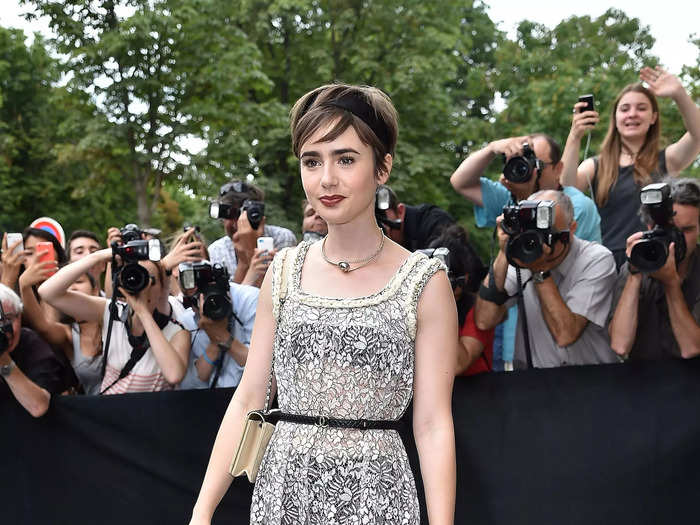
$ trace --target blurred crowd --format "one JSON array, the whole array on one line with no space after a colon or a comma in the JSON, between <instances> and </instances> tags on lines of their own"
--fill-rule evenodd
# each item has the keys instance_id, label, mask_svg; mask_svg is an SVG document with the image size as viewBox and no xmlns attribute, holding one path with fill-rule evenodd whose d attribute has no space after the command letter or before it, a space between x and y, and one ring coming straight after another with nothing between
<instances>
[{"instance_id":1,"label":"blurred crowd","mask_svg":"<svg viewBox=\"0 0 700 525\"><path fill-rule=\"evenodd\" d=\"M700 111L676 77L660 69L643 69L640 83L624 87L615 101L600 153L579 163L581 142L600 119L592 96L584 96L572 106L572 128L564 147L542 132L494 141L465 158L450 177L451 188L473 204L476 226L495 230L490 261L483 261L469 241L469 233L445 211L432 204L405 204L388 185L376 188L375 218L388 238L411 251L419 251L444 263L453 291L459 322L457 376L525 368L624 362L628 359L690 358L700 353L700 262L697 247L700 230L700 184L681 174L700 154ZM73 394L93 395L237 386L245 367L260 287L275 253L299 242L292 230L266 223L264 191L250 182L231 180L211 199L210 219L221 221L226 235L208 244L196 226L187 226L172 239L159 239L159 232L131 224L111 227L104 234L78 229L63 244L47 230L32 228L3 235L0 279L0 398L13 398L35 417L46 413L52 395ZM662 148L657 96L674 100L687 131L678 141ZM300 202L302 242L321 242L328 230L325 221L307 201ZM503 162L503 172L498 182L483 176L492 162Z\"/></svg>"}]
</instances>

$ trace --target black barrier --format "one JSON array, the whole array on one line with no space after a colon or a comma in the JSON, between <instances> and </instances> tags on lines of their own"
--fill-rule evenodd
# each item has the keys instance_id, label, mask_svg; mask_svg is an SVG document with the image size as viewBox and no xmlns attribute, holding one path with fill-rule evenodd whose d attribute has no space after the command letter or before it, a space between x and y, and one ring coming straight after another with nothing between
<instances>
[{"instance_id":1,"label":"black barrier","mask_svg":"<svg viewBox=\"0 0 700 525\"><path fill-rule=\"evenodd\" d=\"M458 484L456 523L483 524L620 524L699 523L696 500L700 481L700 360L538 370L507 374L493 374L457 379L453 401L457 444ZM54 400L47 416L35 421L12 400L0 402L0 524L187 524L218 426L232 391L218 390L94 397L65 397ZM217 512L214 523L246 524L252 486L243 478L236 479Z\"/></svg>"}]
</instances>

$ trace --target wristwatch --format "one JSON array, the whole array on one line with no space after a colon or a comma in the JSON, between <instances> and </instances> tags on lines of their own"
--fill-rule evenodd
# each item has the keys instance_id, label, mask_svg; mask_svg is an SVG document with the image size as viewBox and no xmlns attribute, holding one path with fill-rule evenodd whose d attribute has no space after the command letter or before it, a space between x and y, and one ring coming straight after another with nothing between
<instances>
[{"instance_id":1,"label":"wristwatch","mask_svg":"<svg viewBox=\"0 0 700 525\"><path fill-rule=\"evenodd\" d=\"M228 339L226 341L218 342L217 345L219 348L225 352L229 350L234 340L233 334L232 336L231 334Z\"/></svg>"},{"instance_id":2,"label":"wristwatch","mask_svg":"<svg viewBox=\"0 0 700 525\"><path fill-rule=\"evenodd\" d=\"M534 272L532 275L532 279L535 284L540 284L551 275L551 271L546 271L542 272Z\"/></svg>"},{"instance_id":3,"label":"wristwatch","mask_svg":"<svg viewBox=\"0 0 700 525\"><path fill-rule=\"evenodd\" d=\"M10 363L8 365L4 365L0 367L0 374L3 378L7 378L11 373L12 371L16 366L15 362L11 360L10 359Z\"/></svg>"}]
</instances>

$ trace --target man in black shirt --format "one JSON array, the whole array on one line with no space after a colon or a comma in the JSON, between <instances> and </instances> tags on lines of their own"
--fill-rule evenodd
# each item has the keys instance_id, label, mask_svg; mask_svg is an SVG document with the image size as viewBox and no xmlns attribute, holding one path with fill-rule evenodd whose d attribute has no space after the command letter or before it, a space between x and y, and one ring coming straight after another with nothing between
<instances>
[{"instance_id":1,"label":"man in black shirt","mask_svg":"<svg viewBox=\"0 0 700 525\"><path fill-rule=\"evenodd\" d=\"M700 185L694 179L678 179L671 182L671 196L674 211L673 222L684 236L687 252L683 260L676 264L675 249L670 249L665 265L654 273L643 274L627 262L621 267L614 302L614 314L609 326L612 347L619 355L633 359L657 359L677 357L689 358L700 355L700 251L697 244L700 234ZM627 251L628 257L633 246L641 240L642 232L638 232L627 238Z\"/></svg>"},{"instance_id":2,"label":"man in black shirt","mask_svg":"<svg viewBox=\"0 0 700 525\"><path fill-rule=\"evenodd\" d=\"M399 202L397 196L388 186L382 185L377 189L378 205L378 218L386 235L394 241L411 251L428 248L432 241L439 236L446 227L455 223L454 219L445 211L434 205L424 204L413 206Z\"/></svg>"},{"instance_id":3,"label":"man in black shirt","mask_svg":"<svg viewBox=\"0 0 700 525\"><path fill-rule=\"evenodd\" d=\"M33 417L41 417L48 409L51 395L61 393L78 383L71 369L67 369L66 364L60 361L48 344L30 329L21 327L22 303L18 296L7 286L0 284L0 303L3 307L0 311L0 381L0 403L13 396Z\"/></svg>"}]
</instances>

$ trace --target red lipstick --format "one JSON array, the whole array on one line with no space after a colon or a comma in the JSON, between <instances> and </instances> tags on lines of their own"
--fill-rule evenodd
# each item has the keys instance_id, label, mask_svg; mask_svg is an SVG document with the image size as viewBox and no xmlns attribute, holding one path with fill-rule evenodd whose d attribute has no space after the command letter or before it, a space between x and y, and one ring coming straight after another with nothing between
<instances>
[{"instance_id":1,"label":"red lipstick","mask_svg":"<svg viewBox=\"0 0 700 525\"><path fill-rule=\"evenodd\" d=\"M323 206L327 207L332 207L340 203L345 197L341 195L330 195L328 196L322 196L319 200Z\"/></svg>"}]
</instances>

